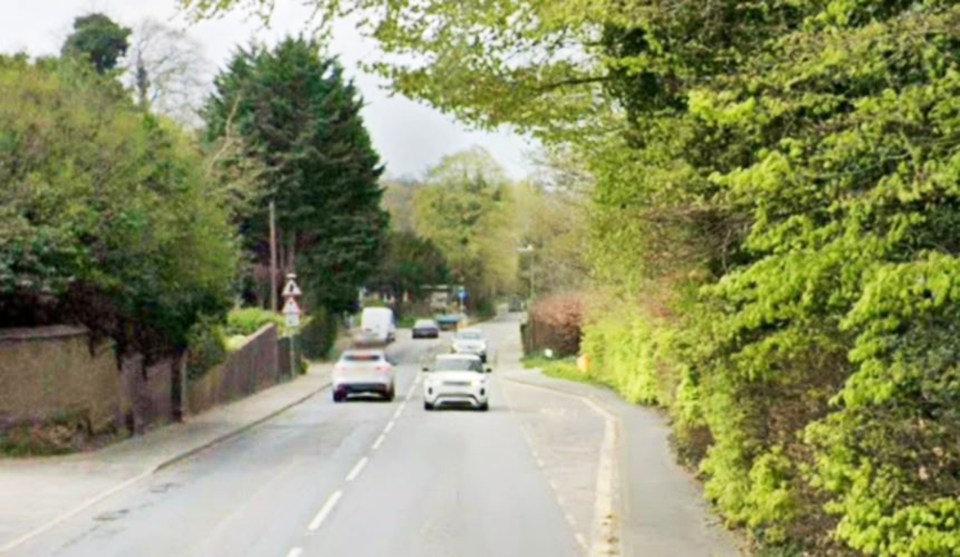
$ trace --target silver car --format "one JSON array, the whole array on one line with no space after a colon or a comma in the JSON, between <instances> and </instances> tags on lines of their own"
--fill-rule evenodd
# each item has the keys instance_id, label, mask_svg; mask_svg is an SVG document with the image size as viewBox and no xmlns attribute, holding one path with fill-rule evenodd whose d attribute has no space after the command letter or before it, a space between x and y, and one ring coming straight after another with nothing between
<instances>
[{"instance_id":1,"label":"silver car","mask_svg":"<svg viewBox=\"0 0 960 557\"><path fill-rule=\"evenodd\" d=\"M457 332L452 345L452 352L459 354L472 354L478 356L483 363L487 362L488 345L482 330L475 328L467 328Z\"/></svg>"},{"instance_id":2,"label":"silver car","mask_svg":"<svg viewBox=\"0 0 960 557\"><path fill-rule=\"evenodd\" d=\"M334 368L332 376L333 390L333 401L340 402L346 400L351 394L378 394L390 401L394 400L395 390L395 373L393 364L384 350L346 350L341 356Z\"/></svg>"}]
</instances>

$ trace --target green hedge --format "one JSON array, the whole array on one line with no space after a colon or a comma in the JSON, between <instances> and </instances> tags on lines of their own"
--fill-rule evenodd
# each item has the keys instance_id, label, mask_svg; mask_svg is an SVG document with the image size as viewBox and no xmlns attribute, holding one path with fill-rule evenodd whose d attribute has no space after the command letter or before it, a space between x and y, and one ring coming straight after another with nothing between
<instances>
[{"instance_id":1,"label":"green hedge","mask_svg":"<svg viewBox=\"0 0 960 557\"><path fill-rule=\"evenodd\" d=\"M336 340L339 329L337 318L325 310L320 309L315 311L301 329L299 340L301 349L304 356L309 359L322 359L327 357L332 349Z\"/></svg>"},{"instance_id":2,"label":"green hedge","mask_svg":"<svg viewBox=\"0 0 960 557\"><path fill-rule=\"evenodd\" d=\"M242 308L231 311L227 316L227 333L230 335L241 335L248 336L253 334L265 325L272 324L276 324L278 328L284 326L285 320L282 314L259 308Z\"/></svg>"}]
</instances>

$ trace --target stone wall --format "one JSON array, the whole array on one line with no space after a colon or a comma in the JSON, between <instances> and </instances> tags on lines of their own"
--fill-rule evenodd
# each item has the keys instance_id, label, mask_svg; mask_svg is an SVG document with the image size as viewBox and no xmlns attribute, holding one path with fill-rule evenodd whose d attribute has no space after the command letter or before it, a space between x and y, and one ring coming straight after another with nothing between
<instances>
[{"instance_id":1,"label":"stone wall","mask_svg":"<svg viewBox=\"0 0 960 557\"><path fill-rule=\"evenodd\" d=\"M92 435L114 428L122 419L125 409L121 399L122 386L121 377L112 345L106 341L93 346L86 328L55 326L37 328L0 330L0 430L15 424L66 419L85 424Z\"/></svg>"},{"instance_id":2,"label":"stone wall","mask_svg":"<svg viewBox=\"0 0 960 557\"><path fill-rule=\"evenodd\" d=\"M187 396L189 413L196 414L215 406L242 398L278 383L281 379L279 360L277 329L275 325L267 325L261 329L239 350L230 354L226 362L210 370L199 379L189 381L187 388Z\"/></svg>"},{"instance_id":3,"label":"stone wall","mask_svg":"<svg viewBox=\"0 0 960 557\"><path fill-rule=\"evenodd\" d=\"M181 418L188 413L196 414L220 404L239 399L276 384L285 376L280 373L279 343L276 326L270 325L258 331L246 345L200 379L185 384L185 358L171 358L149 364L140 356L127 356L119 363L112 341L93 342L86 328L62 326L0 330L0 448L23 447L36 452L60 452L90 447L98 438L140 433Z\"/></svg>"}]
</instances>

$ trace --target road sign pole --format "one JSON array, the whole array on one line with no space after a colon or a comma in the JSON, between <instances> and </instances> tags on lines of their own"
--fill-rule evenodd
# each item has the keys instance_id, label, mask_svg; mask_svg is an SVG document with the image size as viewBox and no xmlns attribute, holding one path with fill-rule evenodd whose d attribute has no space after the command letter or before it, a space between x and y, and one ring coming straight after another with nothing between
<instances>
[{"instance_id":1,"label":"road sign pole","mask_svg":"<svg viewBox=\"0 0 960 557\"><path fill-rule=\"evenodd\" d=\"M282 312L286 319L286 326L291 329L290 342L290 366L291 376L294 376L295 370L298 371L296 352L296 340L302 312L296 300L296 299L303 294L296 282L296 275L292 273L286 275L288 279L283 291L283 295L285 299L284 307Z\"/></svg>"}]
</instances>

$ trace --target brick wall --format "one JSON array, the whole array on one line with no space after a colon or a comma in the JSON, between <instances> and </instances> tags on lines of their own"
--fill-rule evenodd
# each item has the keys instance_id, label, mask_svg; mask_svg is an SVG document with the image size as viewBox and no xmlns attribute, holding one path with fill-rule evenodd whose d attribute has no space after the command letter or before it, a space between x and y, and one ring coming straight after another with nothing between
<instances>
[{"instance_id":1,"label":"brick wall","mask_svg":"<svg viewBox=\"0 0 960 557\"><path fill-rule=\"evenodd\" d=\"M190 381L187 386L187 397L189 413L196 414L220 404L239 399L278 383L281 378L279 366L279 348L276 325L268 325L261 329L239 350L229 355L226 362L212 369L199 379Z\"/></svg>"}]
</instances>

